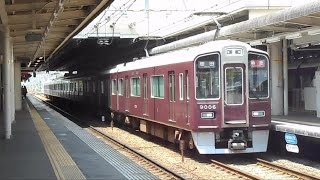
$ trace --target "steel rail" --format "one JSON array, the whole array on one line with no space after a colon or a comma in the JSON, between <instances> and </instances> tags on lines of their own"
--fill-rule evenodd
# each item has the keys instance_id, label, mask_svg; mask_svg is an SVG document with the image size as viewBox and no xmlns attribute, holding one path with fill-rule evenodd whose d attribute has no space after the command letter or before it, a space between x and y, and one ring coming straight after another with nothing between
<instances>
[{"instance_id":1,"label":"steel rail","mask_svg":"<svg viewBox=\"0 0 320 180\"><path fill-rule=\"evenodd\" d=\"M294 176L303 179L320 180L320 178L315 176L306 174L290 169L286 168L271 162L258 158L257 159L257 164L261 165L262 166L268 167L279 171L279 170L286 173L287 174L291 176Z\"/></svg>"},{"instance_id":2,"label":"steel rail","mask_svg":"<svg viewBox=\"0 0 320 180\"><path fill-rule=\"evenodd\" d=\"M188 179L179 174L174 172L167 168L163 166L159 163L154 160L152 160L141 153L120 142L113 138L102 132L90 125L89 125L83 121L79 118L67 112L66 112L62 109L48 102L43 100L40 98L36 96L32 96L34 97L40 101L46 104L63 115L64 116L76 123L87 126L91 130L99 134L103 137L107 139L113 143L118 145L128 150L136 155L152 164L166 173L174 177L173 179Z\"/></svg>"},{"instance_id":3,"label":"steel rail","mask_svg":"<svg viewBox=\"0 0 320 180\"><path fill-rule=\"evenodd\" d=\"M122 143L111 137L100 131L92 126L90 126L90 129L94 131L103 137L107 139L113 143L118 144L118 146L120 146L130 151L130 153L133 153L141 158L145 159L146 160L150 163L151 163L155 166L156 166L166 173L172 175L170 176L176 177L173 179L187 179L187 178L182 176L182 175L176 173L163 166L157 162L153 160L152 160L141 153Z\"/></svg>"},{"instance_id":4,"label":"steel rail","mask_svg":"<svg viewBox=\"0 0 320 180\"><path fill-rule=\"evenodd\" d=\"M235 172L236 173L242 176L243 177L254 180L258 180L262 179L256 176L245 172L238 169L232 167L220 162L215 160L211 160L211 162L218 166L223 168L229 171Z\"/></svg>"}]
</instances>

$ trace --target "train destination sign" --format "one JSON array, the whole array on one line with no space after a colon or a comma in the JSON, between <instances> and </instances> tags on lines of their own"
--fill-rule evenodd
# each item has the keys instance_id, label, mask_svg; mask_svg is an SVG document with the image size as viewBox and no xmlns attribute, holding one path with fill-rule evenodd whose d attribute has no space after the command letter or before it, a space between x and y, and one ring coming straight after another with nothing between
<instances>
[{"instance_id":1,"label":"train destination sign","mask_svg":"<svg viewBox=\"0 0 320 180\"><path fill-rule=\"evenodd\" d=\"M198 61L198 68L201 69L211 68L215 68L215 62L213 61Z\"/></svg>"},{"instance_id":2,"label":"train destination sign","mask_svg":"<svg viewBox=\"0 0 320 180\"><path fill-rule=\"evenodd\" d=\"M226 51L226 56L243 56L243 49L239 48L228 48Z\"/></svg>"},{"instance_id":3,"label":"train destination sign","mask_svg":"<svg viewBox=\"0 0 320 180\"><path fill-rule=\"evenodd\" d=\"M265 68L266 64L265 66L265 60L251 60L250 63L251 68Z\"/></svg>"}]
</instances>

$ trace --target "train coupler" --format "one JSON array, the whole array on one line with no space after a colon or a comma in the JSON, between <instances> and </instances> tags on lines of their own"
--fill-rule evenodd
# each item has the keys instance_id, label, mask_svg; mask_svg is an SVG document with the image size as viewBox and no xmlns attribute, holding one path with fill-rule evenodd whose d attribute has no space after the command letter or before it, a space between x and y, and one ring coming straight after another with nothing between
<instances>
[{"instance_id":1,"label":"train coupler","mask_svg":"<svg viewBox=\"0 0 320 180\"><path fill-rule=\"evenodd\" d=\"M247 140L246 142L244 134L242 130L234 130L232 133L232 139L229 139L228 144L228 148L234 150L245 150L247 147Z\"/></svg>"}]
</instances>

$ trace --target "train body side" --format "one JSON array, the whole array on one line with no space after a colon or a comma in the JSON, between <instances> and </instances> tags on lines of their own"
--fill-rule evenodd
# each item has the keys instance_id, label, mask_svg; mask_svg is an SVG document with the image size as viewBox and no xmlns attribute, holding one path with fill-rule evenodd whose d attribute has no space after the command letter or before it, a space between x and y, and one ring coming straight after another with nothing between
<instances>
[{"instance_id":1,"label":"train body side","mask_svg":"<svg viewBox=\"0 0 320 180\"><path fill-rule=\"evenodd\" d=\"M136 78L140 79L140 88L141 92L137 95L127 94L128 90L120 95L114 92L111 96L111 109L119 112L123 112L129 115L143 118L144 119L152 120L165 125L188 130L196 129L197 125L195 122L190 120L193 115L193 110L192 105L195 100L187 98L187 75L189 78L189 86L193 87L193 61L174 64L158 67L153 67L117 73L111 75L111 81L117 81L118 83L123 80L124 88L127 88L131 90L132 82ZM164 91L154 95L151 88L155 85L150 84L155 81L152 78L163 79ZM189 91L189 96L193 96L194 91ZM169 98L169 93L176 96ZM171 77L173 82L169 82L169 75ZM126 86L129 84L130 87ZM131 83L126 83L128 81ZM170 85L172 89L169 88ZM181 96L179 95L183 92Z\"/></svg>"},{"instance_id":2,"label":"train body side","mask_svg":"<svg viewBox=\"0 0 320 180\"><path fill-rule=\"evenodd\" d=\"M103 114L111 111L111 116L113 120L122 122L131 125L139 130L173 142L184 141L187 147L191 149L196 147L200 154L220 154L266 152L267 147L271 115L269 89L269 63L268 56L265 52L251 48L248 44L234 41L217 41L198 46L167 53L120 65L105 71L98 76L90 78L86 77L75 80L69 80L63 85L50 85L46 87L45 93L58 97L81 102ZM229 55L228 51L235 53L240 49L242 54ZM261 83L260 78L265 80L265 84ZM237 102L237 97L241 99L240 103ZM219 94L214 95L217 89ZM251 82L257 82L256 86Z\"/></svg>"},{"instance_id":3,"label":"train body side","mask_svg":"<svg viewBox=\"0 0 320 180\"><path fill-rule=\"evenodd\" d=\"M238 153L265 152L267 148L270 121L271 121L270 99L269 95L261 98L253 96L249 85L248 74L250 63L262 63L268 69L269 63L266 53L258 50L253 50L249 47L243 44L237 45L231 44L225 45L211 46L211 49L206 47L200 50L189 50L189 57L178 54L167 55L160 58L164 61L168 59L172 59L172 63L164 63L158 58L150 58L149 61L141 61L141 68L137 67L137 63L125 66L120 66L110 71L112 84L115 87L114 92L111 96L111 108L116 113L122 113L124 118L130 121L130 119L138 119L142 121L144 131L155 135L164 138L170 133L178 134L179 139L182 136L180 132L190 133L191 138L185 138L188 144L194 143L198 150L202 154L219 154ZM220 60L218 63L220 70L218 75L220 79L219 85L220 95L216 98L200 99L196 98L196 90L198 86L195 71L196 66L195 61L198 57L212 55L219 56ZM243 87L243 100L242 105L226 105L227 94L223 91L229 91L225 79L230 69L240 69L243 76L241 87ZM162 77L163 81L164 91L162 97L154 97L151 92L153 88L153 77ZM227 48L236 49L243 49L243 56L228 57L224 56L225 52ZM122 95L118 96L119 79L123 79L122 89L127 89ZM131 83L139 81L140 92L131 92L134 85ZM206 114L213 111L213 118L208 118L202 117L202 114ZM148 122L155 123L160 125L152 125L148 128L144 128ZM252 51L251 56L255 57L248 63L248 53ZM259 56L263 56L266 60L254 59ZM267 83L269 83L269 74L265 74ZM167 140L172 140L171 135ZM257 75L253 75L255 79ZM240 135L243 139L239 138Z\"/></svg>"}]
</instances>

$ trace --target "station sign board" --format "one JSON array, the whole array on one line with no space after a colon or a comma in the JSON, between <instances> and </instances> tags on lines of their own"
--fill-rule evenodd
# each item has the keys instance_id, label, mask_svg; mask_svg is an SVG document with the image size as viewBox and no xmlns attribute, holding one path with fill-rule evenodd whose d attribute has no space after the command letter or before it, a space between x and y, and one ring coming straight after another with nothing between
<instances>
[{"instance_id":1,"label":"station sign board","mask_svg":"<svg viewBox=\"0 0 320 180\"><path fill-rule=\"evenodd\" d=\"M286 149L288 152L299 153L299 147L296 145L290 144L286 144Z\"/></svg>"},{"instance_id":2,"label":"station sign board","mask_svg":"<svg viewBox=\"0 0 320 180\"><path fill-rule=\"evenodd\" d=\"M287 144L286 145L286 149L288 152L299 153L299 148L297 144L298 144L298 141L296 135L291 133L285 133L285 140Z\"/></svg>"},{"instance_id":3,"label":"station sign board","mask_svg":"<svg viewBox=\"0 0 320 180\"><path fill-rule=\"evenodd\" d=\"M297 145L298 142L297 139L296 135L291 133L285 133L285 140L287 144L290 144Z\"/></svg>"}]
</instances>

